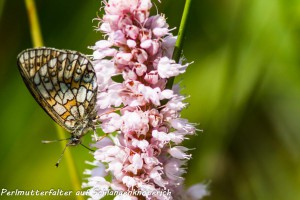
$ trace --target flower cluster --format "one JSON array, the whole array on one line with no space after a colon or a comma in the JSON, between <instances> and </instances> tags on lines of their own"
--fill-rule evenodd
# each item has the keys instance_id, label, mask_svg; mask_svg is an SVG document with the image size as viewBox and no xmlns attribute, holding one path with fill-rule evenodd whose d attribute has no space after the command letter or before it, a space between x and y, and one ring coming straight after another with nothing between
<instances>
[{"instance_id":1,"label":"flower cluster","mask_svg":"<svg viewBox=\"0 0 300 200\"><path fill-rule=\"evenodd\" d=\"M117 195L114 199L199 199L207 193L204 186L200 184L194 186L184 192L182 174L186 172L184 167L187 160L191 158L187 148L180 145L187 135L194 135L196 130L193 124L189 123L186 119L180 118L180 111L187 106L183 101L186 97L179 95L179 88L177 84L171 89L165 89L168 78L173 77L185 72L188 64L182 65L171 59L176 39L171 33L163 15L150 16L150 9L152 5L151 0L109 0L104 2L105 15L100 19L98 30L104 33L107 39L98 41L93 48L94 66L97 76L99 92L97 99L97 107L102 129L108 136L94 145L97 149L94 154L95 160L92 164L96 167L92 170L87 170L86 174L90 175L83 187L90 187L90 199L101 199L105 193L99 192L104 190L121 191L148 191L137 196L133 195ZM170 191L171 195L167 193L157 193L157 191L166 191ZM121 76L123 81L117 81Z\"/></svg>"}]
</instances>

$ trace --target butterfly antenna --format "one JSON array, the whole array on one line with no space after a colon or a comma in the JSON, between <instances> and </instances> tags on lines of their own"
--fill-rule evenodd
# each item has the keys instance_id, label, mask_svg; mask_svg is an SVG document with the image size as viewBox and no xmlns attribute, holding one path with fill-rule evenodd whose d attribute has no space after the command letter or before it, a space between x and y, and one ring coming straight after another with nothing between
<instances>
[{"instance_id":1,"label":"butterfly antenna","mask_svg":"<svg viewBox=\"0 0 300 200\"><path fill-rule=\"evenodd\" d=\"M67 144L66 145L63 150L58 160L55 165L57 167L58 167L61 160L64 154L66 149L69 145L69 143Z\"/></svg>"},{"instance_id":2,"label":"butterfly antenna","mask_svg":"<svg viewBox=\"0 0 300 200\"><path fill-rule=\"evenodd\" d=\"M50 140L42 140L41 142L44 144L52 143L57 142L68 140L72 139L70 138L66 138L64 139Z\"/></svg>"}]
</instances>

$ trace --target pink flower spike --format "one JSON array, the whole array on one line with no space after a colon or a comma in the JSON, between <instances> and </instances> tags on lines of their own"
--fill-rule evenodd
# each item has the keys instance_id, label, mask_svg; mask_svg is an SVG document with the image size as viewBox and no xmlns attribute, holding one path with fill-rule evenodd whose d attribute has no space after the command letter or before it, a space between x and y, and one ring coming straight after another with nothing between
<instances>
[{"instance_id":1,"label":"pink flower spike","mask_svg":"<svg viewBox=\"0 0 300 200\"><path fill-rule=\"evenodd\" d=\"M102 32L105 39L100 40L92 47L93 53L92 63L94 67L97 80L98 90L95 108L98 116L98 126L108 136L92 145L96 149L94 153L94 161L89 163L94 168L85 170L84 174L88 176L87 181L82 186L89 189L90 200L99 200L105 196L96 191L125 192L115 196L114 200L136 200L140 199L153 200L191 199L198 200L207 194L206 187L202 185L196 185L184 191L184 180L183 175L187 172L186 163L191 157L187 147L182 146L182 142L189 136L195 134L196 129L194 124L185 119L181 118L181 112L187 105L185 101L186 97L180 94L181 90L178 83L169 89L169 79L185 72L189 63L185 64L177 63L172 59L176 38L169 27L163 14L150 16L151 0L104 0L104 14L102 18L98 18L99 24L96 30ZM140 191L144 193L137 195L130 192ZM157 194L167 190L168 194Z\"/></svg>"}]
</instances>

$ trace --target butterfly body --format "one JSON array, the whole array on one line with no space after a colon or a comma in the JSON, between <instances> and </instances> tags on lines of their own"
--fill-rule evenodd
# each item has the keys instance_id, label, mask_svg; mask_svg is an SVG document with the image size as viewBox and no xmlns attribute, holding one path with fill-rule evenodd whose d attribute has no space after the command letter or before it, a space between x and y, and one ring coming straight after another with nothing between
<instances>
[{"instance_id":1,"label":"butterfly body","mask_svg":"<svg viewBox=\"0 0 300 200\"><path fill-rule=\"evenodd\" d=\"M96 112L95 109L97 93L97 82L95 73L91 61L84 55L75 51L53 49L53 48L43 47L24 50L19 54L17 59L20 73L27 87L35 99L39 104L54 121L71 133L71 137L69 145L76 145L80 143L80 138L89 130L94 129L95 125Z\"/></svg>"}]
</instances>

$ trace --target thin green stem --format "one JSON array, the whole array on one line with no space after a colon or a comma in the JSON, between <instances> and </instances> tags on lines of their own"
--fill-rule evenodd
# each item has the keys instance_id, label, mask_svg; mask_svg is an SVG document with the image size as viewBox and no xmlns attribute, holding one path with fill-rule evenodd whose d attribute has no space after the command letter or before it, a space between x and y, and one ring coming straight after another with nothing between
<instances>
[{"instance_id":1,"label":"thin green stem","mask_svg":"<svg viewBox=\"0 0 300 200\"><path fill-rule=\"evenodd\" d=\"M190 12L190 7L192 0L186 0L182 17L178 32L177 40L176 41L174 50L172 59L177 63L179 62L182 52L183 43L184 35L185 37L186 23L188 18L189 10ZM173 84L174 82L174 78L176 77L171 77L170 79L169 77L166 87L168 89L172 89Z\"/></svg>"},{"instance_id":2,"label":"thin green stem","mask_svg":"<svg viewBox=\"0 0 300 200\"><path fill-rule=\"evenodd\" d=\"M25 0L28 16L30 24L30 29L33 45L35 47L39 47L43 46L43 41L40 27L35 4L34 0ZM81 185L79 179L78 174L76 170L72 156L69 150L67 149L64 154L66 161L68 169L69 174L71 179L71 181L76 191L81 190ZM56 125L57 133L59 138L65 138L64 130L57 124ZM79 200L84 200L84 197L80 195L76 195L76 199ZM63 148L65 148L65 144L61 143Z\"/></svg>"},{"instance_id":3,"label":"thin green stem","mask_svg":"<svg viewBox=\"0 0 300 200\"><path fill-rule=\"evenodd\" d=\"M25 0L26 7L30 25L30 29L32 40L34 46L37 47L43 46L43 43L42 36L39 24L39 22L37 14L34 0Z\"/></svg>"},{"instance_id":4,"label":"thin green stem","mask_svg":"<svg viewBox=\"0 0 300 200\"><path fill-rule=\"evenodd\" d=\"M3 10L5 2L5 0L0 0L0 21L3 13Z\"/></svg>"}]
</instances>

